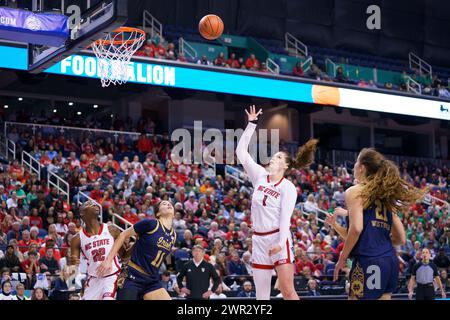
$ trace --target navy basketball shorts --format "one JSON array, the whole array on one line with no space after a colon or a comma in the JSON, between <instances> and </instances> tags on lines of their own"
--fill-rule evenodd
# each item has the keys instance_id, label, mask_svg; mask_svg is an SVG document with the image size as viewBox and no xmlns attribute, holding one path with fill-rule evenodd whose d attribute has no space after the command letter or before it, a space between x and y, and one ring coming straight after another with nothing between
<instances>
[{"instance_id":1,"label":"navy basketball shorts","mask_svg":"<svg viewBox=\"0 0 450 320\"><path fill-rule=\"evenodd\" d=\"M376 300L386 293L393 293L397 286L399 274L399 264L398 257L394 254L382 257L364 257L360 256L353 259L352 268L350 272L350 282L349 297L359 299Z\"/></svg>"},{"instance_id":2,"label":"navy basketball shorts","mask_svg":"<svg viewBox=\"0 0 450 320\"><path fill-rule=\"evenodd\" d=\"M164 288L161 283L159 275L153 276L149 276L142 273L136 270L131 267L128 267L128 273L123 284L122 289L118 291L117 300L142 300L145 294Z\"/></svg>"}]
</instances>

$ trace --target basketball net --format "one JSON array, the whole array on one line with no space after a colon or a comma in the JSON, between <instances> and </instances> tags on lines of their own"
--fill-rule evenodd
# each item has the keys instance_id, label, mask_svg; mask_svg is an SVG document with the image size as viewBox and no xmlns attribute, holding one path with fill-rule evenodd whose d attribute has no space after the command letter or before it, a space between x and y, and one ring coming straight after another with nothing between
<instances>
[{"instance_id":1,"label":"basketball net","mask_svg":"<svg viewBox=\"0 0 450 320\"><path fill-rule=\"evenodd\" d=\"M98 71L103 87L107 87L111 85L120 85L125 84L128 80L128 70L131 58L143 44L146 37L144 31L134 28L122 27L108 34L102 39L95 41L91 46L98 60Z\"/></svg>"}]
</instances>

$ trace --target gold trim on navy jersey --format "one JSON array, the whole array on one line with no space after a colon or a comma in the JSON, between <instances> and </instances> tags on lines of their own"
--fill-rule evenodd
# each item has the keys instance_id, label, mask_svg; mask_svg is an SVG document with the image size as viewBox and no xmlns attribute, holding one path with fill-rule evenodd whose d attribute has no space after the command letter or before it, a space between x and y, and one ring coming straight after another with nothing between
<instances>
[{"instance_id":1,"label":"gold trim on navy jersey","mask_svg":"<svg viewBox=\"0 0 450 320\"><path fill-rule=\"evenodd\" d=\"M156 232L159 228L160 222L159 224L159 220L155 220L157 221L157 224L155 228L151 231L150 231L146 233L150 235Z\"/></svg>"}]
</instances>

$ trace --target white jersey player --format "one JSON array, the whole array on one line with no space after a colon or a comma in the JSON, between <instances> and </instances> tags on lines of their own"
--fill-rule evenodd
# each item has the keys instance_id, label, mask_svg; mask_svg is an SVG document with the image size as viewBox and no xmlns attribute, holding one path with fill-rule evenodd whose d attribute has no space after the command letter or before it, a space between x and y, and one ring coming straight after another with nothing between
<instances>
[{"instance_id":1,"label":"white jersey player","mask_svg":"<svg viewBox=\"0 0 450 320\"><path fill-rule=\"evenodd\" d=\"M290 220L297 200L297 191L293 183L285 178L286 171L291 167L300 169L308 166L314 161L314 155L318 141L311 140L301 148L294 161L286 152L278 152L271 159L267 169L257 164L248 153L248 147L252 136L256 128L256 122L262 110L257 113L253 105L247 113L249 122L238 144L236 151L237 156L244 168L254 188L251 207L251 217L253 232L252 242L253 246L252 257L252 267L257 300L270 300L272 270L276 269L279 280L279 288L284 298L294 300L298 299L293 283L294 271L294 256L292 238L290 231Z\"/></svg>"},{"instance_id":2,"label":"white jersey player","mask_svg":"<svg viewBox=\"0 0 450 320\"><path fill-rule=\"evenodd\" d=\"M119 236L120 232L116 227L99 223L97 219L98 215L98 207L93 203L88 201L80 208L80 215L86 226L71 240L71 265L79 265L81 254L87 262L87 278L84 291L83 300L114 300L116 296L117 284L121 269L118 257L115 257L113 267L110 274L103 277L98 277L96 270L109 254L114 244L115 239Z\"/></svg>"}]
</instances>

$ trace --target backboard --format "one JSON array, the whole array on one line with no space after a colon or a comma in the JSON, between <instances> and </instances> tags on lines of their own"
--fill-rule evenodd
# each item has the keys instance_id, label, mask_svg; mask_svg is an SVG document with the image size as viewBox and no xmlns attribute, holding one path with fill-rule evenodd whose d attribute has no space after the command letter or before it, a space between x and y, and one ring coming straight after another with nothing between
<instances>
[{"instance_id":1,"label":"backboard","mask_svg":"<svg viewBox=\"0 0 450 320\"><path fill-rule=\"evenodd\" d=\"M12 1L13 6L10 6L6 0L6 9L12 8L20 10L27 10L18 13L12 12L11 15L34 14L38 19L48 20L52 23L61 20L65 30L59 34L59 40L50 32L48 38L41 38L39 43L32 34L27 33L14 30L18 36L18 41L28 43L28 53L29 57L28 66L28 72L36 74L45 70L69 56L80 51L85 49L95 41L102 37L107 33L111 32L122 26L126 23L128 14L127 10L128 0L33 0L31 1ZM7 37L7 30L0 30L0 39ZM10 34L7 39L11 40Z\"/></svg>"}]
</instances>

